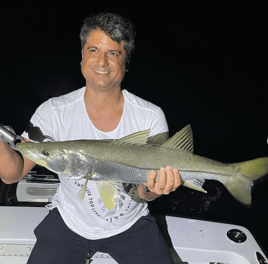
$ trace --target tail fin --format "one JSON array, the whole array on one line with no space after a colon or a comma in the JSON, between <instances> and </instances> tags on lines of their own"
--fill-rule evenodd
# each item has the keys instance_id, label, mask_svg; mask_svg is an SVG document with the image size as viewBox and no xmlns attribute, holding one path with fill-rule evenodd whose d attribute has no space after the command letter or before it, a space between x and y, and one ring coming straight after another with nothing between
<instances>
[{"instance_id":1,"label":"tail fin","mask_svg":"<svg viewBox=\"0 0 268 264\"><path fill-rule=\"evenodd\" d=\"M268 173L268 158L260 158L248 161L239 163L236 165L240 166L241 170L238 176L230 178L230 180L224 184L227 189L236 199L245 204L250 205L251 203L251 189L253 185L253 181L254 181L260 178Z\"/></svg>"}]
</instances>

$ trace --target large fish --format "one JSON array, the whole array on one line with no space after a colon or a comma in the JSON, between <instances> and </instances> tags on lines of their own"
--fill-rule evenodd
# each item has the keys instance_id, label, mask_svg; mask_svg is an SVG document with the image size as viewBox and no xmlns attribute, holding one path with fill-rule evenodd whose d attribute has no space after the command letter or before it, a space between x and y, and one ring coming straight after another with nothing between
<instances>
[{"instance_id":1,"label":"large fish","mask_svg":"<svg viewBox=\"0 0 268 264\"><path fill-rule=\"evenodd\" d=\"M161 145L151 144L146 144L151 130L140 131L117 140L81 140L58 142L30 143L16 144L17 149L25 156L36 163L49 169L57 173L67 173L70 177L79 178L83 177L87 180L80 192L80 199L82 199L85 193L88 180L98 181L99 183L108 182L117 182L138 184L147 182L147 176L150 170L158 170L162 167L168 165L179 170L182 180L182 185L199 191L206 192L202 187L206 179L219 180L236 199L245 204L251 204L251 189L254 181L268 173L268 158L259 158L254 160L230 164L226 164L193 154L193 139L191 127L188 125L183 129L172 137L167 140ZM109 209L114 207L116 200L109 204L107 202L105 206ZM114 193L110 195L113 197Z\"/></svg>"}]
</instances>

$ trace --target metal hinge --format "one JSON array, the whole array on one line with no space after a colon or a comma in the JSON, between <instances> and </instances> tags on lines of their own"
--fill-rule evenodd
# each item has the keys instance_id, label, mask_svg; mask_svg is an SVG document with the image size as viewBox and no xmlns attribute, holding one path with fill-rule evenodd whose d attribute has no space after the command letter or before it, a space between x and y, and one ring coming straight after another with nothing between
<instances>
[{"instance_id":1,"label":"metal hinge","mask_svg":"<svg viewBox=\"0 0 268 264\"><path fill-rule=\"evenodd\" d=\"M28 257L32 251L33 245L16 245L4 244L0 244L0 256L17 256Z\"/></svg>"}]
</instances>

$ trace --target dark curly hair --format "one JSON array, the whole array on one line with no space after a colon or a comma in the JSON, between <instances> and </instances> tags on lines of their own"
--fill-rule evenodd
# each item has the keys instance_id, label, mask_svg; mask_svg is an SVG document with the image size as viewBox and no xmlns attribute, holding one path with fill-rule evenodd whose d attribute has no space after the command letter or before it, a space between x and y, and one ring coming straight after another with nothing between
<instances>
[{"instance_id":1,"label":"dark curly hair","mask_svg":"<svg viewBox=\"0 0 268 264\"><path fill-rule=\"evenodd\" d=\"M99 13L97 14L91 14L85 18L84 23L81 29L80 34L81 45L83 50L84 46L86 43L86 39L88 35L92 30L99 29L103 31L113 40L120 44L122 40L124 43L124 48L126 52L126 56L125 63L126 69L129 67L130 59L135 49L135 45L134 38L136 34L135 31L134 26L130 20L122 17L121 15L110 13Z\"/></svg>"}]
</instances>

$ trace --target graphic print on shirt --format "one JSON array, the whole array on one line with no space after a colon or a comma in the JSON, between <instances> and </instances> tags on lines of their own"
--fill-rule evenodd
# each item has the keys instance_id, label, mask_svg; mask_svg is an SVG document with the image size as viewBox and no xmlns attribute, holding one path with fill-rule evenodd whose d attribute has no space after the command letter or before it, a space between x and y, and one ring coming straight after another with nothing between
<instances>
[{"instance_id":1,"label":"graphic print on shirt","mask_svg":"<svg viewBox=\"0 0 268 264\"><path fill-rule=\"evenodd\" d=\"M143 200L138 196L137 189L138 186L134 184L116 183L116 186L118 190L118 194L117 201L114 207L109 211L101 198L98 190L91 190L87 187L85 197L84 199L88 201L88 203L91 208L92 212L99 217L103 218L109 222L113 222L123 217L129 210L133 206ZM75 186L82 188L83 184L81 184L75 181Z\"/></svg>"}]
</instances>

